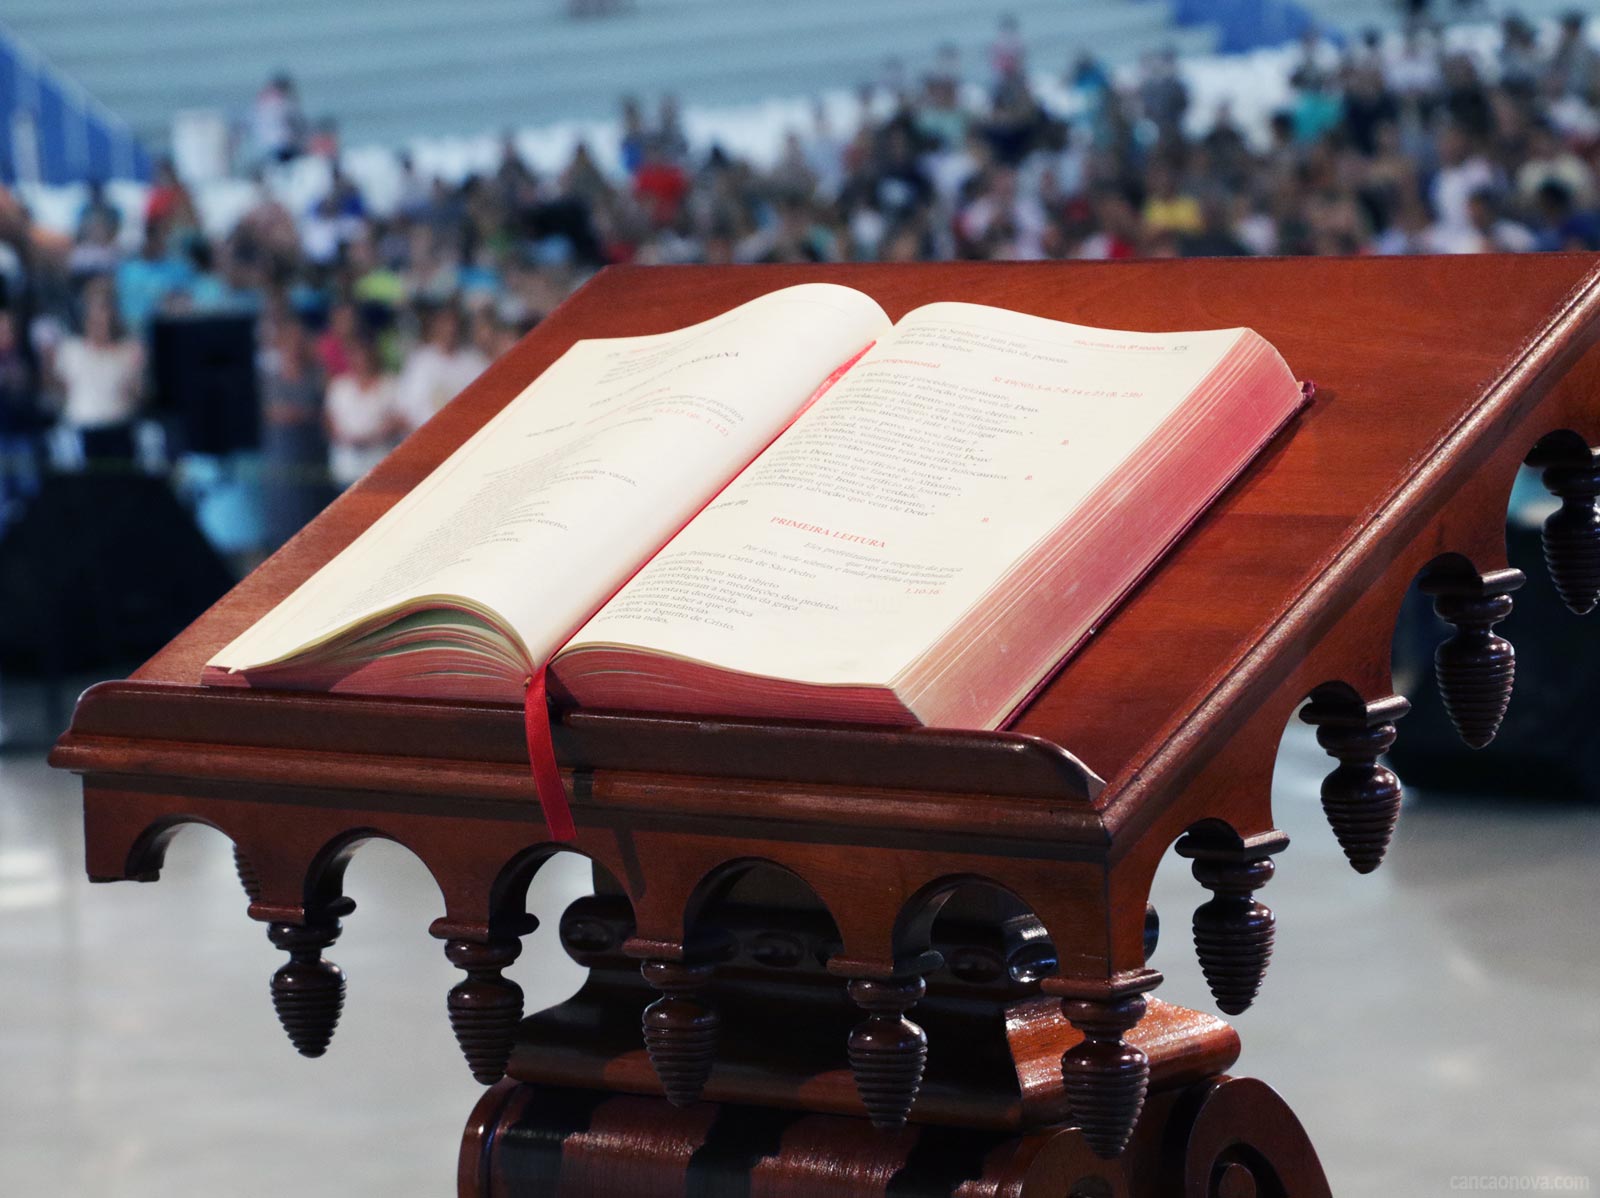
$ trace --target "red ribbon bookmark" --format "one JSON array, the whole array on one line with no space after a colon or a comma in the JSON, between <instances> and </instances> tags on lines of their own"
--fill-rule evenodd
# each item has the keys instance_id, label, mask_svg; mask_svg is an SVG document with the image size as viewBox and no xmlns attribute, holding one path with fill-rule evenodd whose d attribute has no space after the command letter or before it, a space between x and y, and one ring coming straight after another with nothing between
<instances>
[{"instance_id":1,"label":"red ribbon bookmark","mask_svg":"<svg viewBox=\"0 0 1600 1198\"><path fill-rule=\"evenodd\" d=\"M525 695L525 728L529 759L537 794L550 835L555 840L572 843L576 838L576 831L565 788L555 756L547 699L546 666L541 666L529 681Z\"/></svg>"}]
</instances>

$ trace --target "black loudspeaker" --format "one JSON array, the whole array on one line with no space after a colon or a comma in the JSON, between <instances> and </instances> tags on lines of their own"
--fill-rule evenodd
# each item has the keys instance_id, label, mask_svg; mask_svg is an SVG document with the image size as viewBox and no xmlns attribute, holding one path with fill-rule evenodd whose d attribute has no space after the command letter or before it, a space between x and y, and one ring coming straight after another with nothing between
<instances>
[{"instance_id":1,"label":"black loudspeaker","mask_svg":"<svg viewBox=\"0 0 1600 1198\"><path fill-rule=\"evenodd\" d=\"M150 357L156 409L181 429L183 450L219 456L260 447L261 411L256 355L255 319L247 314L159 317L150 324Z\"/></svg>"},{"instance_id":2,"label":"black loudspeaker","mask_svg":"<svg viewBox=\"0 0 1600 1198\"><path fill-rule=\"evenodd\" d=\"M150 657L230 588L235 579L164 480L131 472L83 475L51 474L18 520L0 534L0 666L57 677L68 672L120 667Z\"/></svg>"}]
</instances>

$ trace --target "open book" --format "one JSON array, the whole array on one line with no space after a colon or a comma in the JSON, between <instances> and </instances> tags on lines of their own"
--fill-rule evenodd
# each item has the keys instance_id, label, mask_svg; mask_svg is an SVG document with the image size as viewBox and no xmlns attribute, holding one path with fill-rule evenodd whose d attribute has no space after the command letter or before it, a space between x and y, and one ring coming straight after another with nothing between
<instances>
[{"instance_id":1,"label":"open book","mask_svg":"<svg viewBox=\"0 0 1600 1198\"><path fill-rule=\"evenodd\" d=\"M204 683L517 703L545 665L551 693L583 707L975 728L998 727L1082 641L1300 406L1303 392L1277 351L1250 329L1157 334L1106 331L965 303L931 303L894 322L864 293L814 283L776 291L698 325L662 335L579 341L378 522L205 666Z\"/></svg>"}]
</instances>

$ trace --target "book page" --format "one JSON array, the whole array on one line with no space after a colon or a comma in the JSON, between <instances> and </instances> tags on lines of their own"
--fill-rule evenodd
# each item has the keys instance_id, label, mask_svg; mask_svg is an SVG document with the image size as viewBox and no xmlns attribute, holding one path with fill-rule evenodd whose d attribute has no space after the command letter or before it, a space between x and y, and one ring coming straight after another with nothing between
<instances>
[{"instance_id":1,"label":"book page","mask_svg":"<svg viewBox=\"0 0 1600 1198\"><path fill-rule=\"evenodd\" d=\"M1165 335L1109 332L976 305L943 302L912 311L573 637L572 648L594 643L638 646L724 668L816 684L888 685L1161 425L1242 336L1243 329Z\"/></svg>"},{"instance_id":2,"label":"book page","mask_svg":"<svg viewBox=\"0 0 1600 1198\"><path fill-rule=\"evenodd\" d=\"M436 470L337 557L214 659L212 666L240 670L279 661L382 613L457 597L503 621L537 664L781 430L828 375L890 326L877 303L857 291L830 284L809 284L776 291L701 324L662 335L579 341Z\"/></svg>"}]
</instances>

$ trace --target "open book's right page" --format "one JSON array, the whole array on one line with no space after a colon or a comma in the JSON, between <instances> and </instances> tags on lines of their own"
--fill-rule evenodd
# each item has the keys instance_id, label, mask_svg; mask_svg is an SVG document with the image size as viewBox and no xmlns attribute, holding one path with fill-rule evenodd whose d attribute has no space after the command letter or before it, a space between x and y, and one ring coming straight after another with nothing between
<instances>
[{"instance_id":1,"label":"open book's right page","mask_svg":"<svg viewBox=\"0 0 1600 1198\"><path fill-rule=\"evenodd\" d=\"M982 602L993 601L995 586L1097 492L1103 497L1130 458L1149 459L1157 430L1171 432L1187 397L1232 369L1242 340L1267 345L1245 329L1166 334L1110 332L977 305L941 302L912 311L663 550L572 639L572 651L591 645L632 646L733 671L821 686L886 686L907 692L908 671ZM1286 393L1294 382L1279 358Z\"/></svg>"}]
</instances>

